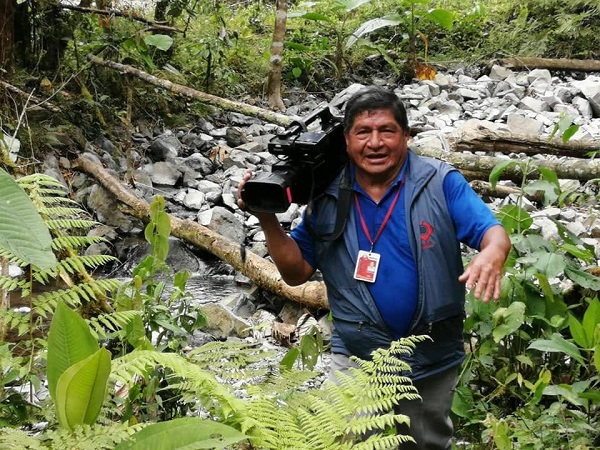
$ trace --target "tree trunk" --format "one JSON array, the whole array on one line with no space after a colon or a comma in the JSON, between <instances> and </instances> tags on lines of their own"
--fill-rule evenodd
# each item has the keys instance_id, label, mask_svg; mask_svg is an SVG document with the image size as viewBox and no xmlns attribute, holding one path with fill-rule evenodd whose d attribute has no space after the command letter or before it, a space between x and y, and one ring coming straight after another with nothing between
<instances>
[{"instance_id":1,"label":"tree trunk","mask_svg":"<svg viewBox=\"0 0 600 450\"><path fill-rule=\"evenodd\" d=\"M180 95L197 100L210 105L218 107L225 110L237 112L246 115L260 118L266 121L284 126L291 124L292 119L288 116L261 108L252 105L236 102L201 92L189 87L174 83L168 80L158 78L148 73L131 66L101 59L94 55L88 54L88 59L94 63L100 65L128 74L132 75L156 86L163 88Z\"/></svg>"},{"instance_id":2,"label":"tree trunk","mask_svg":"<svg viewBox=\"0 0 600 450\"><path fill-rule=\"evenodd\" d=\"M284 39L286 30L287 12L287 0L276 0L276 14L273 37L270 52L270 68L267 83L268 101L269 107L282 111L286 109L281 97L281 85L282 63L284 43Z\"/></svg>"},{"instance_id":3,"label":"tree trunk","mask_svg":"<svg viewBox=\"0 0 600 450\"><path fill-rule=\"evenodd\" d=\"M14 0L0 0L0 65L6 72L10 73L12 69L14 57L14 30L15 8Z\"/></svg>"},{"instance_id":4,"label":"tree trunk","mask_svg":"<svg viewBox=\"0 0 600 450\"><path fill-rule=\"evenodd\" d=\"M251 279L259 287L312 308L328 309L324 283L312 281L296 287L289 286L282 281L279 273L274 265L261 257L249 251L245 252L245 258L242 254L240 245L195 222L170 216L172 235L211 253L230 265ZM149 218L149 206L147 202L138 198L121 183L87 155L83 154L75 161L75 166L83 170L99 181L101 185L117 199L128 207L126 212L148 223Z\"/></svg>"},{"instance_id":5,"label":"tree trunk","mask_svg":"<svg viewBox=\"0 0 600 450\"><path fill-rule=\"evenodd\" d=\"M589 153L600 149L600 145L594 141L581 141L573 140L564 142L558 138L551 140L537 136L529 136L496 132L481 126L474 128L467 128L461 133L457 133L452 140L451 144L454 151L468 151L499 152L508 154L513 153L524 153L528 155L544 154L565 156L577 158L585 158Z\"/></svg>"},{"instance_id":6,"label":"tree trunk","mask_svg":"<svg viewBox=\"0 0 600 450\"><path fill-rule=\"evenodd\" d=\"M552 59L532 57L512 57L493 61L492 61L491 65L497 63L508 68L521 69L529 69L536 68L552 70L579 71L593 72L600 71L600 61L598 60L561 59Z\"/></svg>"},{"instance_id":7,"label":"tree trunk","mask_svg":"<svg viewBox=\"0 0 600 450\"><path fill-rule=\"evenodd\" d=\"M537 174L535 170L539 167L550 169L560 178L565 179L573 179L584 181L600 178L600 161L582 159L567 158L555 161L530 160L529 165L530 172L526 178L537 178ZM464 170L489 174L497 164L507 161L503 158L475 155L463 153L451 152L435 149L422 149L420 148L415 151L422 155L431 157L445 161L453 165L460 170ZM521 182L523 178L519 165L507 167L501 178L513 180L517 183Z\"/></svg>"}]
</instances>

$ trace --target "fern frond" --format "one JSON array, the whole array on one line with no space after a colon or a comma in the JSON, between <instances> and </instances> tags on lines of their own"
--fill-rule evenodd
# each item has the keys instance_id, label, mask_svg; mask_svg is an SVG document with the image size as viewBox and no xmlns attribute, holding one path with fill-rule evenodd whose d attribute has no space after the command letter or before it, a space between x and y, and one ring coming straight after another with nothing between
<instances>
[{"instance_id":1,"label":"fern frond","mask_svg":"<svg viewBox=\"0 0 600 450\"><path fill-rule=\"evenodd\" d=\"M56 303L61 300L71 307L76 307L85 301L97 300L98 298L107 294L116 292L123 282L115 279L101 279L99 280L92 280L86 283L81 283L68 288L45 292L37 296L34 301L34 311L39 314L45 317L48 313L52 313L56 307Z\"/></svg>"},{"instance_id":2,"label":"fern frond","mask_svg":"<svg viewBox=\"0 0 600 450\"><path fill-rule=\"evenodd\" d=\"M405 374L409 368L398 356L409 354L417 342L422 341L428 337L417 336L403 339L392 344L390 348L373 352L373 361L365 361L355 358L360 368L352 368L346 373L337 373L335 384L327 379L320 390L296 391L286 398L257 395L249 402L250 416L257 418L257 422L250 431L255 445L260 448L279 449L287 448L335 450L350 448L373 449L384 449L395 448L400 444L411 440L409 436L396 435L396 425L410 422L407 416L393 413L393 408L402 399L419 399L417 391ZM289 448L281 442L293 442L294 438L298 441ZM283 372L283 378L288 374Z\"/></svg>"},{"instance_id":3,"label":"fern frond","mask_svg":"<svg viewBox=\"0 0 600 450\"><path fill-rule=\"evenodd\" d=\"M0 249L0 257L5 259L11 264L12 264L16 265L20 267L24 267L28 265L28 263L23 260L12 253L5 249Z\"/></svg>"},{"instance_id":4,"label":"fern frond","mask_svg":"<svg viewBox=\"0 0 600 450\"><path fill-rule=\"evenodd\" d=\"M100 425L96 424L92 426L86 425L78 426L72 431L61 429L47 433L46 437L51 443L51 448L55 449L104 450L110 450L115 448L118 444L131 436L131 435L140 430L147 424L140 424L131 426L121 423L116 423L109 425Z\"/></svg>"},{"instance_id":5,"label":"fern frond","mask_svg":"<svg viewBox=\"0 0 600 450\"><path fill-rule=\"evenodd\" d=\"M89 216L89 214L80 208L78 207L54 206L50 207L46 206L38 208L38 211L44 216L55 218L63 217L75 217L81 215ZM54 199L57 200L63 200L61 199Z\"/></svg>"},{"instance_id":6,"label":"fern frond","mask_svg":"<svg viewBox=\"0 0 600 450\"><path fill-rule=\"evenodd\" d=\"M86 247L96 243L109 242L106 238L99 236L80 236L62 235L54 238L52 242L52 249L56 251L68 248L77 248Z\"/></svg>"},{"instance_id":7,"label":"fern frond","mask_svg":"<svg viewBox=\"0 0 600 450\"><path fill-rule=\"evenodd\" d=\"M90 326L98 339L104 339L109 338L109 334L123 330L127 325L133 321L136 317L141 315L141 311L133 310L129 310L125 311L119 311L108 314L102 314L87 320L87 322Z\"/></svg>"},{"instance_id":8,"label":"fern frond","mask_svg":"<svg viewBox=\"0 0 600 450\"><path fill-rule=\"evenodd\" d=\"M231 340L224 342L211 342L203 345L189 352L188 358L202 368L209 371L225 383L230 383L244 380L248 382L263 380L269 375L271 369L264 366L264 361L274 355L275 350L265 350L257 344Z\"/></svg>"},{"instance_id":9,"label":"fern frond","mask_svg":"<svg viewBox=\"0 0 600 450\"><path fill-rule=\"evenodd\" d=\"M42 173L35 173L21 177L17 181L21 187L27 190L33 189L44 190L48 189L50 187L56 187L58 191L62 192L63 194L66 190L63 184L53 177Z\"/></svg>"},{"instance_id":10,"label":"fern frond","mask_svg":"<svg viewBox=\"0 0 600 450\"><path fill-rule=\"evenodd\" d=\"M5 276L0 276L0 291L9 292L17 290L28 290L30 284L28 280Z\"/></svg>"},{"instance_id":11,"label":"fern frond","mask_svg":"<svg viewBox=\"0 0 600 450\"><path fill-rule=\"evenodd\" d=\"M237 412L244 409L243 403L232 395L227 388L218 383L213 375L197 366L196 364L177 354L143 350L144 351L136 351L113 360L111 376L113 380L127 384L137 376L145 377L159 366L169 369L173 375L184 379L189 393L194 396L206 409L218 415L223 419L227 419Z\"/></svg>"},{"instance_id":12,"label":"fern frond","mask_svg":"<svg viewBox=\"0 0 600 450\"><path fill-rule=\"evenodd\" d=\"M50 219L46 221L46 224L50 230L81 229L89 229L98 224L98 222L91 220L79 219L71 218L69 219Z\"/></svg>"},{"instance_id":13,"label":"fern frond","mask_svg":"<svg viewBox=\"0 0 600 450\"><path fill-rule=\"evenodd\" d=\"M0 449L37 450L47 449L47 447L38 439L28 434L24 431L17 429L5 427L7 428L0 428Z\"/></svg>"},{"instance_id":14,"label":"fern frond","mask_svg":"<svg viewBox=\"0 0 600 450\"><path fill-rule=\"evenodd\" d=\"M94 269L107 263L118 261L118 259L109 255L75 255L77 256L67 257L60 260L57 266L57 270L66 272L71 274L80 273L88 269Z\"/></svg>"}]
</instances>

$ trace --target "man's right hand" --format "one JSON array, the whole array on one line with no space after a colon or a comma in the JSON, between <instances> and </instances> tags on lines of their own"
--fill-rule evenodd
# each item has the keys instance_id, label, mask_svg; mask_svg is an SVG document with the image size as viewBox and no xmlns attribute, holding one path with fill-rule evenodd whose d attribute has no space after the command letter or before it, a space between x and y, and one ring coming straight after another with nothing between
<instances>
[{"instance_id":1,"label":"man's right hand","mask_svg":"<svg viewBox=\"0 0 600 450\"><path fill-rule=\"evenodd\" d=\"M244 175L242 178L241 182L239 183L237 192L238 198L236 203L241 210L245 210L246 205L242 199L242 192L244 187L248 180L249 180L254 176L254 172L252 170L248 170Z\"/></svg>"}]
</instances>

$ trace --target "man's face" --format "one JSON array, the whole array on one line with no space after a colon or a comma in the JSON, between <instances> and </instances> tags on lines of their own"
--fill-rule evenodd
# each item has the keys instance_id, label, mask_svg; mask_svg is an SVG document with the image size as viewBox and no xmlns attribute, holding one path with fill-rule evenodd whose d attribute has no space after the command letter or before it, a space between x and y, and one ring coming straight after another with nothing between
<instances>
[{"instance_id":1,"label":"man's face","mask_svg":"<svg viewBox=\"0 0 600 450\"><path fill-rule=\"evenodd\" d=\"M366 111L357 115L349 131L346 135L347 153L355 165L357 178L374 183L388 183L396 177L406 157L407 151L407 141L409 137L409 131L404 129L397 123L391 110L385 109Z\"/></svg>"}]
</instances>

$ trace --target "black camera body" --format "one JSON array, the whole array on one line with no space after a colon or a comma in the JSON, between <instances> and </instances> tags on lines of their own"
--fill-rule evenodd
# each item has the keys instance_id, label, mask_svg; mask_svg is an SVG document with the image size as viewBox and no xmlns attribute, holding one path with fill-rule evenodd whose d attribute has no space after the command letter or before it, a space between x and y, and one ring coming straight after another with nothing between
<instances>
[{"instance_id":1,"label":"black camera body","mask_svg":"<svg viewBox=\"0 0 600 450\"><path fill-rule=\"evenodd\" d=\"M316 110L303 119L295 121L281 133L272 138L268 144L268 151L279 157L280 161L273 165L271 172L259 172L251 179L247 181L241 193L241 197L249 211L278 213L286 211L291 203L305 204L322 193L340 172L347 160L345 140L342 120L332 114L328 105ZM318 122L319 126L310 128Z\"/></svg>"}]
</instances>

